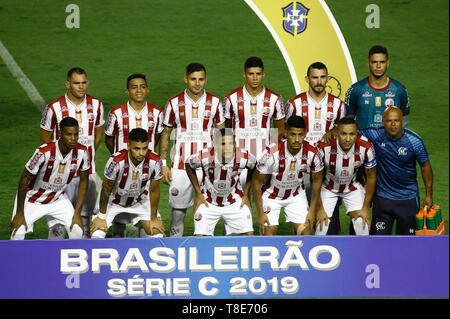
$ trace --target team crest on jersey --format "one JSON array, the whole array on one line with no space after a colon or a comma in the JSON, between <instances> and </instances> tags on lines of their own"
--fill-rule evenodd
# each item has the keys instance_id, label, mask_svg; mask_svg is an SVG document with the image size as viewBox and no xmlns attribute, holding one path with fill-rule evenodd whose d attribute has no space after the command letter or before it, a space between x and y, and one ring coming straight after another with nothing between
<instances>
[{"instance_id":1,"label":"team crest on jersey","mask_svg":"<svg viewBox=\"0 0 450 319\"><path fill-rule=\"evenodd\" d=\"M265 99L264 97L264 103L270 103L270 99L266 97Z\"/></svg>"},{"instance_id":2,"label":"team crest on jersey","mask_svg":"<svg viewBox=\"0 0 450 319\"><path fill-rule=\"evenodd\" d=\"M407 148L405 147L400 147L398 150L398 155L401 156L406 156L407 154Z\"/></svg>"},{"instance_id":3,"label":"team crest on jersey","mask_svg":"<svg viewBox=\"0 0 450 319\"><path fill-rule=\"evenodd\" d=\"M150 128L154 128L155 124L153 121L149 121L148 123L148 127Z\"/></svg>"},{"instance_id":4,"label":"team crest on jersey","mask_svg":"<svg viewBox=\"0 0 450 319\"><path fill-rule=\"evenodd\" d=\"M305 31L307 27L307 16L310 8L305 7L302 3L298 2L293 2L282 8L283 16L283 28L285 31L293 36L296 36Z\"/></svg>"},{"instance_id":5,"label":"team crest on jersey","mask_svg":"<svg viewBox=\"0 0 450 319\"><path fill-rule=\"evenodd\" d=\"M389 98L385 100L385 104L386 108L389 107L391 107L395 105L395 103L393 99L391 98Z\"/></svg>"},{"instance_id":6,"label":"team crest on jersey","mask_svg":"<svg viewBox=\"0 0 450 319\"><path fill-rule=\"evenodd\" d=\"M61 111L64 112L68 112L68 110L67 106L63 105L61 108Z\"/></svg>"},{"instance_id":7,"label":"team crest on jersey","mask_svg":"<svg viewBox=\"0 0 450 319\"><path fill-rule=\"evenodd\" d=\"M122 114L122 118L128 118L129 116L127 112L123 112Z\"/></svg>"},{"instance_id":8,"label":"team crest on jersey","mask_svg":"<svg viewBox=\"0 0 450 319\"><path fill-rule=\"evenodd\" d=\"M88 115L88 120L89 122L93 122L95 118L94 114L92 113L88 113L87 117Z\"/></svg>"},{"instance_id":9,"label":"team crest on jersey","mask_svg":"<svg viewBox=\"0 0 450 319\"><path fill-rule=\"evenodd\" d=\"M212 104L208 99L205 103L205 107L211 107L212 105Z\"/></svg>"},{"instance_id":10,"label":"team crest on jersey","mask_svg":"<svg viewBox=\"0 0 450 319\"><path fill-rule=\"evenodd\" d=\"M217 188L220 190L222 190L226 189L227 184L224 182L218 182L217 184Z\"/></svg>"},{"instance_id":11,"label":"team crest on jersey","mask_svg":"<svg viewBox=\"0 0 450 319\"><path fill-rule=\"evenodd\" d=\"M205 110L203 114L203 117L207 119L209 119L211 116L211 111L207 110Z\"/></svg>"},{"instance_id":12,"label":"team crest on jersey","mask_svg":"<svg viewBox=\"0 0 450 319\"><path fill-rule=\"evenodd\" d=\"M329 121L333 120L334 115L333 112L327 112L326 117L327 120Z\"/></svg>"},{"instance_id":13,"label":"team crest on jersey","mask_svg":"<svg viewBox=\"0 0 450 319\"><path fill-rule=\"evenodd\" d=\"M300 171L302 172L306 172L307 170L307 165L306 164L302 164L300 167Z\"/></svg>"},{"instance_id":14,"label":"team crest on jersey","mask_svg":"<svg viewBox=\"0 0 450 319\"><path fill-rule=\"evenodd\" d=\"M141 175L141 179L142 181L146 181L149 180L149 174L145 174L147 173Z\"/></svg>"},{"instance_id":15,"label":"team crest on jersey","mask_svg":"<svg viewBox=\"0 0 450 319\"><path fill-rule=\"evenodd\" d=\"M348 170L342 169L344 170L342 170L340 175L344 177L346 177L350 176L350 174Z\"/></svg>"},{"instance_id":16,"label":"team crest on jersey","mask_svg":"<svg viewBox=\"0 0 450 319\"><path fill-rule=\"evenodd\" d=\"M134 183L131 183L129 187L130 191L131 190L137 189L138 185L135 181Z\"/></svg>"},{"instance_id":17,"label":"team crest on jersey","mask_svg":"<svg viewBox=\"0 0 450 319\"><path fill-rule=\"evenodd\" d=\"M184 107L185 105L184 101L179 101L178 103L178 107Z\"/></svg>"},{"instance_id":18,"label":"team crest on jersey","mask_svg":"<svg viewBox=\"0 0 450 319\"><path fill-rule=\"evenodd\" d=\"M268 107L264 107L263 110L263 115L265 116L269 116L270 110L270 108Z\"/></svg>"}]
</instances>

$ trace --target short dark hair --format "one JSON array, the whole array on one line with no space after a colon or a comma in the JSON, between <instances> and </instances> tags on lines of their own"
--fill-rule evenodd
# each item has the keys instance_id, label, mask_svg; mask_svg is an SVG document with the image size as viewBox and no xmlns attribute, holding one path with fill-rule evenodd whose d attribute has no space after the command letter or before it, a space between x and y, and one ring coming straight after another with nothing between
<instances>
[{"instance_id":1,"label":"short dark hair","mask_svg":"<svg viewBox=\"0 0 450 319\"><path fill-rule=\"evenodd\" d=\"M317 69L322 70L320 69L325 69L326 72L328 73L328 72L327 68L325 64L321 62L315 62L313 63L308 67L307 72L307 76L309 76L311 69Z\"/></svg>"},{"instance_id":2,"label":"short dark hair","mask_svg":"<svg viewBox=\"0 0 450 319\"><path fill-rule=\"evenodd\" d=\"M244 65L244 71L245 71L250 68L254 67L258 67L262 68L263 71L264 69L264 65L262 59L258 57L254 56L247 58Z\"/></svg>"},{"instance_id":3,"label":"short dark hair","mask_svg":"<svg viewBox=\"0 0 450 319\"><path fill-rule=\"evenodd\" d=\"M303 117L297 116L292 116L287 120L286 125L286 129L293 128L305 128L305 121Z\"/></svg>"},{"instance_id":4,"label":"short dark hair","mask_svg":"<svg viewBox=\"0 0 450 319\"><path fill-rule=\"evenodd\" d=\"M79 127L79 123L78 122L75 118L71 117L64 117L66 118L62 119L60 123L59 122L60 131L64 131L62 130L66 127Z\"/></svg>"},{"instance_id":5,"label":"short dark hair","mask_svg":"<svg viewBox=\"0 0 450 319\"><path fill-rule=\"evenodd\" d=\"M356 121L353 117L347 116L342 118L337 121L337 125L348 125L352 124L357 125Z\"/></svg>"},{"instance_id":6,"label":"short dark hair","mask_svg":"<svg viewBox=\"0 0 450 319\"><path fill-rule=\"evenodd\" d=\"M147 83L146 76L144 74L140 73L133 73L135 74L131 74L127 79L126 86L128 89L130 81L137 78L143 79L147 85Z\"/></svg>"},{"instance_id":7,"label":"short dark hair","mask_svg":"<svg viewBox=\"0 0 450 319\"><path fill-rule=\"evenodd\" d=\"M87 73L83 68L76 66L78 67L72 67L67 73L67 80L70 80L73 73L82 74L86 75L87 77Z\"/></svg>"},{"instance_id":8,"label":"short dark hair","mask_svg":"<svg viewBox=\"0 0 450 319\"><path fill-rule=\"evenodd\" d=\"M186 75L188 75L192 73L200 71L204 71L206 75L206 69L204 65L200 63L194 62L195 63L190 63L186 68Z\"/></svg>"},{"instance_id":9,"label":"short dark hair","mask_svg":"<svg viewBox=\"0 0 450 319\"><path fill-rule=\"evenodd\" d=\"M132 129L129 134L129 141L144 142L148 142L148 135L147 131L141 128L134 128L136 129Z\"/></svg>"},{"instance_id":10,"label":"short dark hair","mask_svg":"<svg viewBox=\"0 0 450 319\"><path fill-rule=\"evenodd\" d=\"M369 59L373 54L381 53L386 55L386 58L389 58L388 52L387 48L381 45L375 45L370 48L368 55Z\"/></svg>"}]
</instances>

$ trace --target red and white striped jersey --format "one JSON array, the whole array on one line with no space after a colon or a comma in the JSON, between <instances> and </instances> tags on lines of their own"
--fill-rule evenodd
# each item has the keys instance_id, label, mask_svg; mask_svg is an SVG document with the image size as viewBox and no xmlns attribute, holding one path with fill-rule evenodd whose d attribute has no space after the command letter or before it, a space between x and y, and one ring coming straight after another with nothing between
<instances>
[{"instance_id":1,"label":"red and white striped jersey","mask_svg":"<svg viewBox=\"0 0 450 319\"><path fill-rule=\"evenodd\" d=\"M189 156L205 148L212 146L212 137L214 126L221 124L225 121L219 98L206 91L200 99L195 102L189 97L185 90L169 100L165 108L164 120L163 124L166 126L176 128L173 146L171 153L173 168L184 169L184 163Z\"/></svg>"},{"instance_id":2,"label":"red and white striped jersey","mask_svg":"<svg viewBox=\"0 0 450 319\"><path fill-rule=\"evenodd\" d=\"M158 180L162 178L162 164L159 155L149 150L146 155L144 160L136 166L132 163L127 150L121 150L110 157L105 167L104 174L105 178L116 182L109 199L115 204L124 207L129 207L144 199L148 196L149 192L148 182L151 180Z\"/></svg>"},{"instance_id":3,"label":"red and white striped jersey","mask_svg":"<svg viewBox=\"0 0 450 319\"><path fill-rule=\"evenodd\" d=\"M101 101L89 95L86 95L85 100L78 106L71 102L66 95L58 98L47 105L43 111L40 126L44 130L53 132L54 141L56 141L60 136L59 124L63 118L70 116L78 120L79 126L79 138L78 142L88 148L89 159L91 164L90 174L95 171L95 149L94 145L95 135L95 128L99 127L104 125L104 115L103 106Z\"/></svg>"},{"instance_id":4,"label":"red and white striped jersey","mask_svg":"<svg viewBox=\"0 0 450 319\"><path fill-rule=\"evenodd\" d=\"M147 102L145 104L142 110L138 114L132 107L128 101L127 103L112 108L108 115L105 133L106 135L115 137L114 152L124 149L127 149L128 137L130 131L135 128L142 128L148 131L149 149L153 151L155 150L155 135L160 134L163 130L163 113L160 107Z\"/></svg>"},{"instance_id":5,"label":"red and white striped jersey","mask_svg":"<svg viewBox=\"0 0 450 319\"><path fill-rule=\"evenodd\" d=\"M271 132L271 126L272 120L279 120L285 118L284 106L281 96L266 88L254 99L243 86L238 88L227 94L223 101L225 119L232 119L232 127L235 131L238 147L245 149L258 159L262 154L266 146L270 145L272 142L277 143L278 137L276 131Z\"/></svg>"},{"instance_id":6,"label":"red and white striped jersey","mask_svg":"<svg viewBox=\"0 0 450 319\"><path fill-rule=\"evenodd\" d=\"M90 162L88 158L88 152L86 147L78 143L76 147L69 152L64 158L61 153L57 141L41 145L34 153L30 160L26 163L25 167L30 173L36 176L35 182L32 188L27 193L27 200L31 203L49 204L57 200L71 181L78 170L85 171L90 169Z\"/></svg>"},{"instance_id":7,"label":"red and white striped jersey","mask_svg":"<svg viewBox=\"0 0 450 319\"><path fill-rule=\"evenodd\" d=\"M358 135L355 143L350 150L346 154L341 148L337 140L333 139L329 143L319 142L318 146L320 154L326 170L325 180L322 186L331 191L338 193L345 193L356 190L356 189L359 184L356 180L356 175L358 170L361 165L367 168L372 168L377 165L374 148L371 142L366 138L360 135Z\"/></svg>"},{"instance_id":8,"label":"red and white striped jersey","mask_svg":"<svg viewBox=\"0 0 450 319\"><path fill-rule=\"evenodd\" d=\"M242 149L236 150L234 159L228 163L224 164L219 160L219 154L215 151L214 146L203 150L189 157L188 162L193 169L202 168L203 174L203 178L200 184L201 190L207 202L220 207L230 205L236 202L236 200L243 197L243 185L240 184L239 177L243 169L252 170L256 164L256 159L248 152Z\"/></svg>"},{"instance_id":9,"label":"red and white striped jersey","mask_svg":"<svg viewBox=\"0 0 450 319\"><path fill-rule=\"evenodd\" d=\"M345 116L346 109L343 101L331 94L327 93L323 99L318 103L310 96L308 92L303 92L289 100L286 111L287 115L287 119L293 115L295 115L303 117L306 125L305 130L307 133L305 140L314 145L322 138L325 133L333 129L337 121Z\"/></svg>"},{"instance_id":10,"label":"red and white striped jersey","mask_svg":"<svg viewBox=\"0 0 450 319\"><path fill-rule=\"evenodd\" d=\"M292 155L287 148L287 141L280 141L276 144L273 144L267 147L257 165L257 170L262 174L270 175L268 181L263 185L262 190L270 199L287 199L296 195L304 189L303 177L305 173L315 173L323 170L323 164L317 148L304 141L300 150L296 155Z\"/></svg>"}]
</instances>

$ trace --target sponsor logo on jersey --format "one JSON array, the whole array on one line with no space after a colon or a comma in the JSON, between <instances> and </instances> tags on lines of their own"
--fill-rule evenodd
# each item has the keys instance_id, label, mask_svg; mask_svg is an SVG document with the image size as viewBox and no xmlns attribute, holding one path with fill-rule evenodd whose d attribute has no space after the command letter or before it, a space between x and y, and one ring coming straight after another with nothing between
<instances>
[{"instance_id":1,"label":"sponsor logo on jersey","mask_svg":"<svg viewBox=\"0 0 450 319\"><path fill-rule=\"evenodd\" d=\"M377 231L380 230L384 230L386 229L385 222L381 221L382 222L377 222L375 226Z\"/></svg>"},{"instance_id":2,"label":"sponsor logo on jersey","mask_svg":"<svg viewBox=\"0 0 450 319\"><path fill-rule=\"evenodd\" d=\"M305 31L307 27L307 17L309 9L299 2L293 2L282 8L283 16L282 21L283 19L283 28L285 31L293 36L296 36Z\"/></svg>"},{"instance_id":3,"label":"sponsor logo on jersey","mask_svg":"<svg viewBox=\"0 0 450 319\"><path fill-rule=\"evenodd\" d=\"M391 98L395 97L395 93L394 95L391 91L388 91L385 95L385 97L390 98Z\"/></svg>"},{"instance_id":4,"label":"sponsor logo on jersey","mask_svg":"<svg viewBox=\"0 0 450 319\"><path fill-rule=\"evenodd\" d=\"M393 99L391 98L389 98L385 100L385 106L387 107L391 107L395 105L395 103Z\"/></svg>"},{"instance_id":5,"label":"sponsor logo on jersey","mask_svg":"<svg viewBox=\"0 0 450 319\"><path fill-rule=\"evenodd\" d=\"M372 97L372 94L370 92L366 91L365 91L362 96L363 97Z\"/></svg>"}]
</instances>

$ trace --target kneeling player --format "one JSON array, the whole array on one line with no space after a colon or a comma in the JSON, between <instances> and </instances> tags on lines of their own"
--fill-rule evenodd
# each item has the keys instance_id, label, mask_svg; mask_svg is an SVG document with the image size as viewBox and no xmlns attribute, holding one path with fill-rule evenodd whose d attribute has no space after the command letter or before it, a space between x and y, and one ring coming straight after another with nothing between
<instances>
[{"instance_id":1,"label":"kneeling player","mask_svg":"<svg viewBox=\"0 0 450 319\"><path fill-rule=\"evenodd\" d=\"M90 168L90 164L86 147L78 143L79 127L77 120L71 117L66 117L60 123L60 138L55 142L50 142L39 147L26 165L20 180L11 226L11 240L25 239L25 234L33 231L34 222L43 217L47 217L64 226L70 238L75 240L83 237L81 212L88 186L88 172ZM78 195L75 209L65 193L67 186L73 178L78 169L80 173L80 182L78 188Z\"/></svg>"},{"instance_id":2,"label":"kneeling player","mask_svg":"<svg viewBox=\"0 0 450 319\"><path fill-rule=\"evenodd\" d=\"M139 223L142 226L141 237L162 237L164 233L163 225L158 215L157 209L159 204L160 192L159 181L162 177L161 170L161 161L159 156L148 149L148 134L143 128L136 128L130 131L129 136L128 149L119 151L111 156L105 167L104 178L100 198L100 210L93 221L91 228L92 238L104 238L115 217L120 214L128 214L131 222L135 225ZM148 184L150 180L150 197Z\"/></svg>"},{"instance_id":3,"label":"kneeling player","mask_svg":"<svg viewBox=\"0 0 450 319\"><path fill-rule=\"evenodd\" d=\"M372 143L366 138L357 133L357 126L355 120L350 118L344 118L338 121L337 130L337 139L332 140L328 143L324 143L320 142L318 146L325 166L325 181L322 186L321 195L323 206L330 219L339 196L343 200L347 213L351 219L355 230L356 235L368 235L370 227L370 215L369 211L376 184L376 162L374 149ZM365 188L356 180L357 171L362 166L364 166L367 177ZM323 223L316 228L316 235L326 235L328 228L328 221Z\"/></svg>"},{"instance_id":4,"label":"kneeling player","mask_svg":"<svg viewBox=\"0 0 450 319\"><path fill-rule=\"evenodd\" d=\"M256 160L250 153L244 150L237 150L232 130L228 129L215 130L214 137L214 146L203 150L190 156L186 164L186 171L195 191L194 214L195 235L202 236L212 236L217 223L222 217L225 222L225 230L227 235L253 235L253 228L251 206L248 197L248 193L250 186L250 178L243 188L238 179L243 169L247 169L250 177L255 166ZM200 186L195 170L201 168L204 176Z\"/></svg>"},{"instance_id":5,"label":"kneeling player","mask_svg":"<svg viewBox=\"0 0 450 319\"><path fill-rule=\"evenodd\" d=\"M257 170L254 175L252 183L253 196L255 201L258 213L258 222L260 226L260 233L264 235L277 235L280 211L283 207L286 215L286 221L293 224L295 235L308 235L314 227L314 220L320 222L327 217L320 203L320 190L322 179L323 164L316 148L304 140L305 134L305 122L303 118L298 116L291 116L286 123L286 135L287 139L267 147L257 165ZM305 174L310 172L312 179L312 191L311 206L309 210L303 179Z\"/></svg>"}]
</instances>

